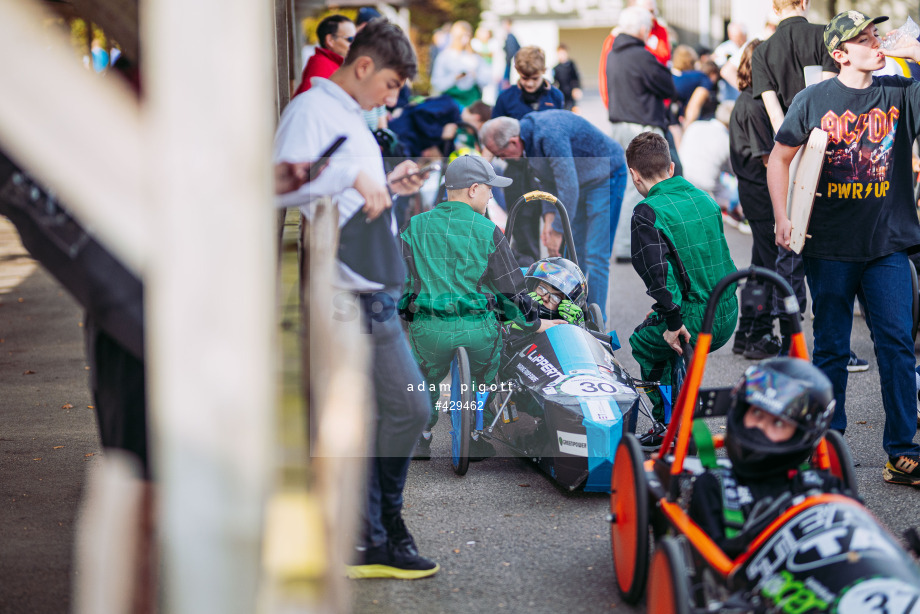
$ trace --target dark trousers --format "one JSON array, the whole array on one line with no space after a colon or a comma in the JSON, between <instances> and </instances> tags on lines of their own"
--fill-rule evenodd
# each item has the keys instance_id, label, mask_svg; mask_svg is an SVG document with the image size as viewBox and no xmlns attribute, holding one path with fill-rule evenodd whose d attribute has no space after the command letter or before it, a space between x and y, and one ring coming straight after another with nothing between
<instances>
[{"instance_id":1,"label":"dark trousers","mask_svg":"<svg viewBox=\"0 0 920 614\"><path fill-rule=\"evenodd\" d=\"M847 425L845 401L848 378L847 365L850 355L850 337L852 328L854 298L861 293L879 368L882 403L886 418L882 435L884 450L891 456L920 454L920 446L913 442L916 434L916 399L914 342L911 335L913 291L906 252L898 252L867 262L832 261L809 257L804 259L809 285L814 302L814 364L826 374L833 385L836 404L830 428L843 431Z\"/></svg>"},{"instance_id":2,"label":"dark trousers","mask_svg":"<svg viewBox=\"0 0 920 614\"><path fill-rule=\"evenodd\" d=\"M776 272L791 285L799 305L800 314L804 314L807 306L807 296L805 282L805 269L802 255L789 250L777 247ZM781 297L775 294L774 313L782 313L783 311L779 302Z\"/></svg>"},{"instance_id":3,"label":"dark trousers","mask_svg":"<svg viewBox=\"0 0 920 614\"><path fill-rule=\"evenodd\" d=\"M375 312L375 304L379 310L380 299L377 293L359 295L365 325L370 332L372 348L372 362L375 408L372 448L368 471L367 504L364 521L365 546L380 546L387 541L386 520L400 514L403 502L403 491L413 448L428 421L428 396L425 390L417 390L417 385L424 380L410 349L399 318L394 311L386 318ZM394 306L399 298L399 290L388 291Z\"/></svg>"},{"instance_id":4,"label":"dark trousers","mask_svg":"<svg viewBox=\"0 0 920 614\"><path fill-rule=\"evenodd\" d=\"M140 463L143 478L149 479L146 394L144 362L129 351L97 325L94 319L87 313L85 320L86 353L90 366L91 384L101 441L104 447L124 450L135 456Z\"/></svg>"},{"instance_id":5,"label":"dark trousers","mask_svg":"<svg viewBox=\"0 0 920 614\"><path fill-rule=\"evenodd\" d=\"M763 283L747 280L742 290L738 334L744 334L753 341L773 331L772 321L774 316L774 286L768 282ZM775 245L774 220L749 220L753 240L750 264L775 271L778 247ZM755 300L754 294L763 291L763 296Z\"/></svg>"}]
</instances>

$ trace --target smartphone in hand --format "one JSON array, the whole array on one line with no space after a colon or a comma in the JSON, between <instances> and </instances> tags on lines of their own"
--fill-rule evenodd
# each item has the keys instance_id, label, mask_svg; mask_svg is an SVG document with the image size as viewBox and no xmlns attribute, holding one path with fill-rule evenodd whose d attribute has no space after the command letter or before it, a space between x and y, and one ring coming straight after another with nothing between
<instances>
[{"instance_id":1,"label":"smartphone in hand","mask_svg":"<svg viewBox=\"0 0 920 614\"><path fill-rule=\"evenodd\" d=\"M332 155L336 152L347 139L347 136L339 136L321 155L310 167L309 180L307 181L313 181L322 171L328 164Z\"/></svg>"},{"instance_id":2,"label":"smartphone in hand","mask_svg":"<svg viewBox=\"0 0 920 614\"><path fill-rule=\"evenodd\" d=\"M441 162L433 162L415 171L399 177L390 179L389 183L393 184L403 180L433 172L438 172L441 168Z\"/></svg>"},{"instance_id":3,"label":"smartphone in hand","mask_svg":"<svg viewBox=\"0 0 920 614\"><path fill-rule=\"evenodd\" d=\"M441 164L438 162L432 162L416 171L408 174L404 177L409 178L420 175L424 175L431 172L438 172L441 168Z\"/></svg>"}]
</instances>

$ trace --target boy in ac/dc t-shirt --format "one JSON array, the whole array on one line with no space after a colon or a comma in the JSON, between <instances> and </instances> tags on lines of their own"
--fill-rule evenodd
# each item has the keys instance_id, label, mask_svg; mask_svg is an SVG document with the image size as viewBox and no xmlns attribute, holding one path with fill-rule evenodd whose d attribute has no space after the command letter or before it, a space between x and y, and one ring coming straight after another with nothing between
<instances>
[{"instance_id":1,"label":"boy in ac/dc t-shirt","mask_svg":"<svg viewBox=\"0 0 920 614\"><path fill-rule=\"evenodd\" d=\"M887 415L882 444L889 458L882 476L889 483L920 486L920 447L912 441L916 431L913 339L910 334L912 294L908 254L920 245L920 227L912 190L911 144L920 132L920 83L897 76L873 77L873 72L885 66L885 54L920 60L920 42L904 41L894 50L882 52L875 24L887 20L887 16L873 19L855 10L836 15L824 30L825 47L840 67L839 77L805 88L793 101L776 137L768 168L768 184L776 221L776 244L781 247L789 246L791 227L786 211L789 165L798 148L807 141L812 129L818 127L829 133L826 155L803 252L805 271L814 306L814 364L823 370L834 386L836 408L830 427L842 432L846 428L845 398L854 298L859 287L865 292L867 315L879 364L883 406Z\"/></svg>"}]
</instances>

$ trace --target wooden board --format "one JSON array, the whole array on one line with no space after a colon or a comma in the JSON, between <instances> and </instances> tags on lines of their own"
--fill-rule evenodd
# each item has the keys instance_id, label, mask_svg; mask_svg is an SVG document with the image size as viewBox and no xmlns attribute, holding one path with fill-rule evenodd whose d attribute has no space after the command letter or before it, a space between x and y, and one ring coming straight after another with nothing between
<instances>
[{"instance_id":1,"label":"wooden board","mask_svg":"<svg viewBox=\"0 0 920 614\"><path fill-rule=\"evenodd\" d=\"M803 248L814 201L816 189L821 175L828 138L828 133L816 127L812 131L807 143L800 151L800 157L797 167L794 163L790 167L790 175L793 179L790 190L788 211L792 226L789 248L796 253L801 253Z\"/></svg>"}]
</instances>

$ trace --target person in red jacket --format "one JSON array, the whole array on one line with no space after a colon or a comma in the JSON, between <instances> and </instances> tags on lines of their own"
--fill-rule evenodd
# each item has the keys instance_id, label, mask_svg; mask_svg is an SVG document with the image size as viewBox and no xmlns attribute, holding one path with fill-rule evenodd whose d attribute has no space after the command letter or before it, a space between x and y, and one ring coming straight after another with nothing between
<instances>
[{"instance_id":1,"label":"person in red jacket","mask_svg":"<svg viewBox=\"0 0 920 614\"><path fill-rule=\"evenodd\" d=\"M317 37L319 44L305 66L302 75L301 82L293 96L308 90L311 86L310 80L314 77L328 78L342 65L356 34L356 26L347 16L335 14L325 18L319 24L317 28Z\"/></svg>"}]
</instances>

